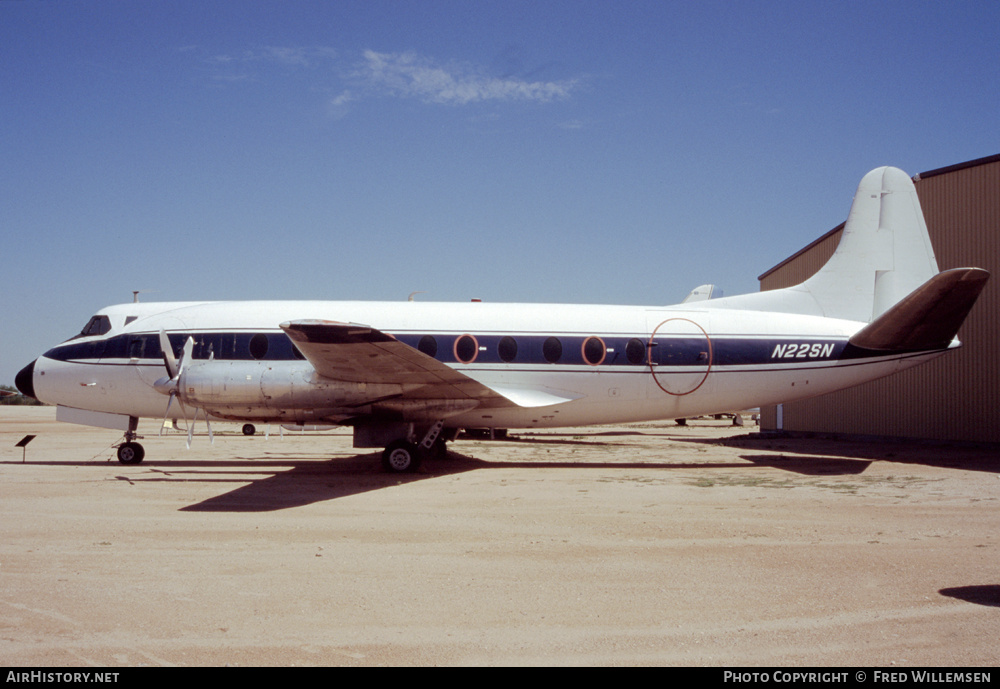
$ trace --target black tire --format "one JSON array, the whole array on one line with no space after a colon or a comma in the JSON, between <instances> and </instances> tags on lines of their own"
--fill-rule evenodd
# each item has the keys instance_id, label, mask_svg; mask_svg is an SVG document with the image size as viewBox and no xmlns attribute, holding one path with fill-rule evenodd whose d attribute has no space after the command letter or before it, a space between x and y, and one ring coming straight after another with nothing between
<instances>
[{"instance_id":1,"label":"black tire","mask_svg":"<svg viewBox=\"0 0 1000 689\"><path fill-rule=\"evenodd\" d=\"M242 426L242 431L243 435L247 436L251 436L255 435L256 429L254 424L247 423Z\"/></svg>"},{"instance_id":2,"label":"black tire","mask_svg":"<svg viewBox=\"0 0 1000 689\"><path fill-rule=\"evenodd\" d=\"M417 446L405 440L398 440L389 444L382 453L382 465L384 470L389 473L407 473L415 471L420 466L421 454Z\"/></svg>"},{"instance_id":3,"label":"black tire","mask_svg":"<svg viewBox=\"0 0 1000 689\"><path fill-rule=\"evenodd\" d=\"M144 449L142 445L135 442L126 442L119 446L117 450L117 457L119 462L125 464L137 464L143 461L144 457Z\"/></svg>"}]
</instances>

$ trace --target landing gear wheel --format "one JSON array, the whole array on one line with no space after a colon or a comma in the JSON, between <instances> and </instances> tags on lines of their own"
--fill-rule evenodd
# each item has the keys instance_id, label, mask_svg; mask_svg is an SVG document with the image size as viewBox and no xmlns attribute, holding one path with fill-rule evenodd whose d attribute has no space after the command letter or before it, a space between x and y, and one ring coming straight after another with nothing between
<instances>
[{"instance_id":1,"label":"landing gear wheel","mask_svg":"<svg viewBox=\"0 0 1000 689\"><path fill-rule=\"evenodd\" d=\"M242 434L246 436L253 436L256 431L254 424L247 423L242 426Z\"/></svg>"},{"instance_id":2,"label":"landing gear wheel","mask_svg":"<svg viewBox=\"0 0 1000 689\"><path fill-rule=\"evenodd\" d=\"M385 471L392 473L400 473L413 472L419 467L421 458L419 450L416 445L405 440L397 440L387 446L382 455L382 465Z\"/></svg>"},{"instance_id":3,"label":"landing gear wheel","mask_svg":"<svg viewBox=\"0 0 1000 689\"><path fill-rule=\"evenodd\" d=\"M124 464L137 464L143 461L144 455L144 449L142 445L138 443L129 441L124 443L117 448L117 457L119 461Z\"/></svg>"}]
</instances>

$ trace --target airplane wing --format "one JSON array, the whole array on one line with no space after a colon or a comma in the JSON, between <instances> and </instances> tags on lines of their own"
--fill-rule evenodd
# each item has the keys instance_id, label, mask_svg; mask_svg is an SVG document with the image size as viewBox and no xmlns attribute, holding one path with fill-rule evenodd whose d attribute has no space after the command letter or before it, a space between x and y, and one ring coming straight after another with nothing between
<instances>
[{"instance_id":1,"label":"airplane wing","mask_svg":"<svg viewBox=\"0 0 1000 689\"><path fill-rule=\"evenodd\" d=\"M579 396L570 393L539 388L531 389L504 385L491 387L460 372L377 329L364 325L321 320L299 320L279 324L320 375L326 378L350 382L398 384L403 388L399 402L410 402L407 406L420 405L463 411L478 407L537 407L566 402Z\"/></svg>"}]
</instances>

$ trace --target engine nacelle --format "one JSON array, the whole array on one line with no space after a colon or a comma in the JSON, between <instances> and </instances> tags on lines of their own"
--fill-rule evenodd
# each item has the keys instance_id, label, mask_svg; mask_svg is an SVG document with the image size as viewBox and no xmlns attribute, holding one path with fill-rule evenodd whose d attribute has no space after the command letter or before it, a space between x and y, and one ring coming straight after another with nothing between
<instances>
[{"instance_id":1,"label":"engine nacelle","mask_svg":"<svg viewBox=\"0 0 1000 689\"><path fill-rule=\"evenodd\" d=\"M396 384L375 384L329 380L319 377L308 362L219 361L209 360L193 362L182 373L178 382L178 395L185 404L206 410L214 416L236 419L268 419L278 421L294 421L300 423L317 419L335 419L355 415L361 407L374 401L401 394L403 386Z\"/></svg>"}]
</instances>

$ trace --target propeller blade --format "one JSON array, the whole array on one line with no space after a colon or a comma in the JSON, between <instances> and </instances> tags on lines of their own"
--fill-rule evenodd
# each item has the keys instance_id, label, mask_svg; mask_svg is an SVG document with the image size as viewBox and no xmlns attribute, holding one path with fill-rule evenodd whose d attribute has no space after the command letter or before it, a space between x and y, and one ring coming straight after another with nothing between
<instances>
[{"instance_id":1,"label":"propeller blade","mask_svg":"<svg viewBox=\"0 0 1000 689\"><path fill-rule=\"evenodd\" d=\"M173 401L176 398L187 427L188 421L186 412L186 408L176 389L170 391L166 410L163 421L161 425L160 434L162 437L162 431L169 416L169 411ZM176 422L177 420L175 416L173 426L176 431L177 428Z\"/></svg>"},{"instance_id":2,"label":"propeller blade","mask_svg":"<svg viewBox=\"0 0 1000 689\"><path fill-rule=\"evenodd\" d=\"M192 444L193 432L194 425L196 421L198 412L198 408L196 407L191 421L188 425L188 433L186 446L189 450Z\"/></svg>"},{"instance_id":3,"label":"propeller blade","mask_svg":"<svg viewBox=\"0 0 1000 689\"><path fill-rule=\"evenodd\" d=\"M185 342L182 352L182 356L178 366L177 377L178 380L191 359L194 343L193 337L189 337Z\"/></svg>"},{"instance_id":4,"label":"propeller blade","mask_svg":"<svg viewBox=\"0 0 1000 689\"><path fill-rule=\"evenodd\" d=\"M162 437L163 429L167 422L167 419L169 415L169 411L175 395L172 390L169 395L168 401L162 423L158 435Z\"/></svg>"},{"instance_id":5,"label":"propeller blade","mask_svg":"<svg viewBox=\"0 0 1000 689\"><path fill-rule=\"evenodd\" d=\"M157 380L153 385L154 389L169 397L160 431L161 435L174 399L176 398L184 416L188 431L186 446L190 449L193 437L193 431L199 408L195 407L192 419L188 423L183 391L183 376L186 368L191 360L195 343L193 337L188 337L183 346L180 359L175 359L173 350L165 331L161 330L159 334L160 343L164 361L169 377ZM205 411L206 423L210 440L214 445L214 437L208 417Z\"/></svg>"},{"instance_id":6,"label":"propeller blade","mask_svg":"<svg viewBox=\"0 0 1000 689\"><path fill-rule=\"evenodd\" d=\"M168 377L172 379L176 377L179 369L175 358L173 350L165 331L161 329L159 333L159 338L163 360L168 373Z\"/></svg>"}]
</instances>

